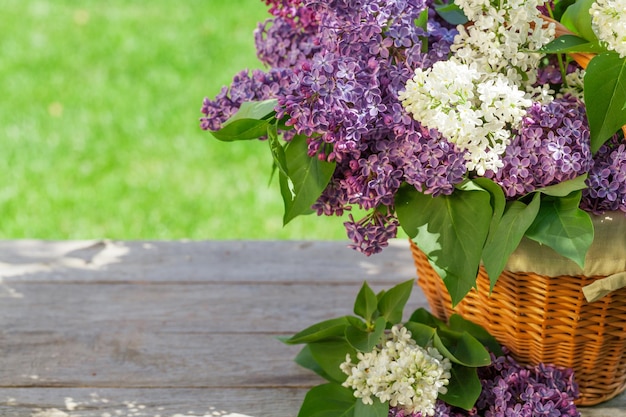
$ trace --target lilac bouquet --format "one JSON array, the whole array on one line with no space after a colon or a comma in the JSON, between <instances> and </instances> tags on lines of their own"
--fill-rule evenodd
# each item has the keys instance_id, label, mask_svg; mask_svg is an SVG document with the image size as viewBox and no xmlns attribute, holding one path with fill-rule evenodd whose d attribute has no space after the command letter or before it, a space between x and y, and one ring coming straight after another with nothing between
<instances>
[{"instance_id":1,"label":"lilac bouquet","mask_svg":"<svg viewBox=\"0 0 626 417\"><path fill-rule=\"evenodd\" d=\"M626 212L626 143L620 127L626 123L626 49L625 0L484 1L474 0L334 0L266 0L271 16L254 31L258 55L268 70L243 71L212 100L203 100L201 126L222 141L261 139L267 141L285 205L284 223L309 212L330 216L346 216L345 227L353 248L368 255L381 251L401 227L427 255L457 304L474 286L479 265L483 263L493 285L522 238L529 237L581 265L595 234L590 215L610 211ZM366 214L355 219L352 208Z\"/></svg>"}]
</instances>

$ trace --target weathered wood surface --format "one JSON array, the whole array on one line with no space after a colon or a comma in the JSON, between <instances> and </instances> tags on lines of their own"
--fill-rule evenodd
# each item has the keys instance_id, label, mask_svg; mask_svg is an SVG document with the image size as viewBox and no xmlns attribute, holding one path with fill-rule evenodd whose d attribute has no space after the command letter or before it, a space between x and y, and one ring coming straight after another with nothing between
<instances>
[{"instance_id":1,"label":"weathered wood surface","mask_svg":"<svg viewBox=\"0 0 626 417\"><path fill-rule=\"evenodd\" d=\"M342 242L138 242L74 241L70 242L0 241L0 416L22 417L211 416L295 417L307 388L320 382L316 376L297 367L292 360L299 347L284 346L275 336L289 334L320 320L351 313L351 304L364 278L377 290L415 277L409 249L405 241L396 241L380 255L368 258L344 248ZM582 412L585 417L626 417L626 395ZM427 305L417 287L409 302L411 309Z\"/></svg>"}]
</instances>

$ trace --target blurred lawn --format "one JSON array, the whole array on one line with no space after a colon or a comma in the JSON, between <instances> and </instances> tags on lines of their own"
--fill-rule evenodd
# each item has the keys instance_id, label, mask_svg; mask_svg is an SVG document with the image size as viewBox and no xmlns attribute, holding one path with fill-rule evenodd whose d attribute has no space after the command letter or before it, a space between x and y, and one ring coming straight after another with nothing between
<instances>
[{"instance_id":1,"label":"blurred lawn","mask_svg":"<svg viewBox=\"0 0 626 417\"><path fill-rule=\"evenodd\" d=\"M199 109L204 96L213 97L240 69L260 67L255 57L252 32L259 20L266 18L266 8L262 0L189 0L182 2L163 0L142 1L4 0L1 15L3 29L0 44L0 156L0 238L82 239L87 238L139 239L345 239L341 220L306 216L282 228L282 206L277 184L267 185L270 171L268 150L265 143L223 144L198 128Z\"/></svg>"}]
</instances>

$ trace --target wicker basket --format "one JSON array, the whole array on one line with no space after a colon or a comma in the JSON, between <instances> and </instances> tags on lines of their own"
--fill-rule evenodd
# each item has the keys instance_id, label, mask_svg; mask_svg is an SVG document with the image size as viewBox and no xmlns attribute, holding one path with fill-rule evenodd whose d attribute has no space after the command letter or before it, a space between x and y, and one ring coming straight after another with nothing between
<instances>
[{"instance_id":1,"label":"wicker basket","mask_svg":"<svg viewBox=\"0 0 626 417\"><path fill-rule=\"evenodd\" d=\"M476 291L472 291L452 310L450 297L443 282L430 265L426 256L415 244L410 243L418 274L418 281L431 307L432 313L445 321L453 311L486 328L499 342L507 347L518 361L527 364L545 363L573 368L581 393L577 405L595 405L616 396L626 388L626 288L616 291L593 303L587 303L580 288L593 282L595 278L579 276L567 276L551 277L527 273L512 273L505 271L500 277L490 297L489 280L483 268L479 272Z\"/></svg>"}]
</instances>

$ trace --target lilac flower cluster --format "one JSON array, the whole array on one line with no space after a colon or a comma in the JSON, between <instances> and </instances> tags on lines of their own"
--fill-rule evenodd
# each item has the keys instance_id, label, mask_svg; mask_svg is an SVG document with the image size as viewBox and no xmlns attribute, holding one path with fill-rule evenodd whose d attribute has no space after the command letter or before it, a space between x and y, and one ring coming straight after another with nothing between
<instances>
[{"instance_id":1,"label":"lilac flower cluster","mask_svg":"<svg viewBox=\"0 0 626 417\"><path fill-rule=\"evenodd\" d=\"M307 136L310 156L337 162L337 167L329 185L313 207L321 215L341 215L354 206L369 212L361 221L352 218L344 224L355 249L368 255L379 252L396 233L398 223L393 210L394 196L403 181L429 194L450 194L466 173L463 153L436 132L424 129L404 111L398 99L398 93L412 75L415 68L425 68L440 60L447 59L456 30L438 17L430 7L427 21L422 27L415 24L431 0L332 0L325 2L301 0L266 0L273 17L260 25L255 33L258 57L271 69L264 75L258 71L239 74L229 88L225 87L214 100L204 100L201 127L215 131L246 100L278 99L277 118L285 118L294 131Z\"/></svg>"},{"instance_id":2,"label":"lilac flower cluster","mask_svg":"<svg viewBox=\"0 0 626 417\"><path fill-rule=\"evenodd\" d=\"M366 149L368 141L386 138L403 113L397 105L397 92L401 89L415 67L429 64L447 56L454 31L435 26L427 33L414 23L426 5L422 2L390 1L380 1L342 0L317 5L320 22L319 40L322 50L294 71L292 95L278 98L284 114L290 117L289 123L299 132L315 138L320 143L332 143L336 151L330 157L339 160L345 157L354 158ZM433 40L429 55L422 52L422 38L427 36Z\"/></svg>"},{"instance_id":3,"label":"lilac flower cluster","mask_svg":"<svg viewBox=\"0 0 626 417\"><path fill-rule=\"evenodd\" d=\"M269 67L269 71L254 70L251 75L247 69L235 75L230 86L224 86L214 100L204 99L201 111L205 116L200 119L201 128L205 130L218 130L226 120L236 113L243 102L271 99L287 95L292 87L292 68L311 57L320 48L316 46L318 27L315 12L304 5L303 0L264 0L270 7L270 13L276 16L259 24L255 32L255 41L258 58Z\"/></svg>"},{"instance_id":4,"label":"lilac flower cluster","mask_svg":"<svg viewBox=\"0 0 626 417\"><path fill-rule=\"evenodd\" d=\"M265 0L266 5L269 6L269 13L275 16L283 17L291 19L295 19L296 15L297 17L302 8L302 0Z\"/></svg>"},{"instance_id":5,"label":"lilac flower cluster","mask_svg":"<svg viewBox=\"0 0 626 417\"><path fill-rule=\"evenodd\" d=\"M309 136L309 153L338 163L330 184L314 206L318 213L327 215L342 214L354 205L373 212L358 222L352 218L345 224L355 249L368 255L379 252L396 233L397 221L392 213L394 195L403 181L432 194L451 193L455 183L461 182L464 172L462 153L435 132L425 131L404 112L398 100L398 93L412 74L412 68L432 65L436 61L447 58L455 30L444 25L431 14L426 31L414 23L426 6L424 2L410 2L402 0L336 0L314 6L319 17L319 33L320 51L293 70L291 94L277 98L280 108L279 117L286 116L296 131ZM428 42L429 52L423 52L423 42Z\"/></svg>"},{"instance_id":6,"label":"lilac flower cluster","mask_svg":"<svg viewBox=\"0 0 626 417\"><path fill-rule=\"evenodd\" d=\"M379 252L384 248L383 243L396 236L399 223L395 217L390 212L384 213L378 211L374 211L357 222L350 213L349 220L344 223L348 237L353 243L349 247L367 255Z\"/></svg>"},{"instance_id":7,"label":"lilac flower cluster","mask_svg":"<svg viewBox=\"0 0 626 417\"><path fill-rule=\"evenodd\" d=\"M585 108L582 102L570 96L557 99L546 105L535 103L529 110L518 133L506 150L506 154L503 158L504 167L499 169L497 173L487 172L485 176L494 180L502 187L508 198L515 198L543 187L569 180L588 172L593 164L589 141L589 129L586 121Z\"/></svg>"},{"instance_id":8,"label":"lilac flower cluster","mask_svg":"<svg viewBox=\"0 0 626 417\"><path fill-rule=\"evenodd\" d=\"M267 5L271 5L269 12L275 16L260 23L254 33L257 56L261 62L272 68L293 68L301 62L309 59L312 55L320 50L319 41L319 17L313 8L305 6L303 0L266 0Z\"/></svg>"},{"instance_id":9,"label":"lilac flower cluster","mask_svg":"<svg viewBox=\"0 0 626 417\"><path fill-rule=\"evenodd\" d=\"M620 210L626 213L626 146L623 140L617 134L606 143L602 146L594 157L594 164L590 171L587 181L588 188L583 190L583 197L581 203L581 208L588 211L599 215L605 211L613 211Z\"/></svg>"},{"instance_id":10,"label":"lilac flower cluster","mask_svg":"<svg viewBox=\"0 0 626 417\"><path fill-rule=\"evenodd\" d=\"M440 399L437 404L434 417L466 417L470 416L499 417L579 417L580 413L574 403L579 394L578 386L575 382L572 370L542 364L532 367L524 367L509 355L497 357L492 356L492 364L478 370L483 388L475 407L468 411L449 406ZM425 417L419 413L408 415L401 410L390 408L389 417Z\"/></svg>"}]
</instances>

